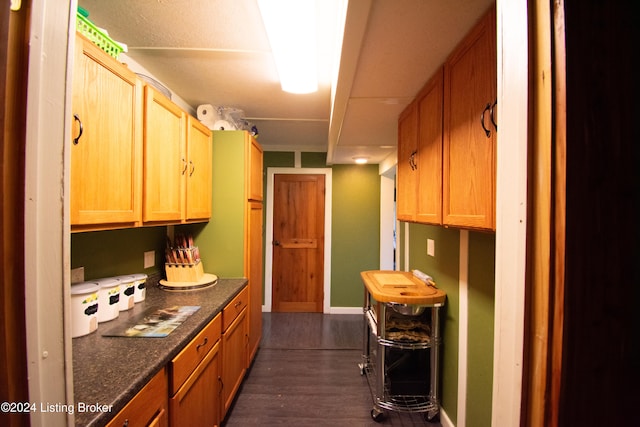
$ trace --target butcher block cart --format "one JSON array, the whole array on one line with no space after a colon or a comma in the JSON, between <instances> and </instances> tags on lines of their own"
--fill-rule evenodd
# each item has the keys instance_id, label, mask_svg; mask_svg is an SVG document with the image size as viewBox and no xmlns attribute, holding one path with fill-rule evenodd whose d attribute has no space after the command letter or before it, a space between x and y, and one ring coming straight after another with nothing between
<instances>
[{"instance_id":1,"label":"butcher block cart","mask_svg":"<svg viewBox=\"0 0 640 427\"><path fill-rule=\"evenodd\" d=\"M439 357L441 341L439 319L439 309L444 306L446 294L438 288L430 277L416 270L409 272L375 270L361 272L364 288L364 337L362 361L359 365L361 374L367 377L373 400L372 418L377 422L383 419L386 410L402 412L423 412L427 421L439 419Z\"/></svg>"}]
</instances>

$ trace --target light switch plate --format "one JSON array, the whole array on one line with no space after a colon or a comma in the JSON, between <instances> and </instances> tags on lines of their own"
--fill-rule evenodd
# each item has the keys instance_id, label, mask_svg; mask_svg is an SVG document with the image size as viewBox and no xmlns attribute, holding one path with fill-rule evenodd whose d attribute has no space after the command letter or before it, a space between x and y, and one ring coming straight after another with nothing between
<instances>
[{"instance_id":1,"label":"light switch plate","mask_svg":"<svg viewBox=\"0 0 640 427\"><path fill-rule=\"evenodd\" d=\"M144 252L144 268L150 268L154 266L155 264L155 251L146 251L148 252Z\"/></svg>"},{"instance_id":2,"label":"light switch plate","mask_svg":"<svg viewBox=\"0 0 640 427\"><path fill-rule=\"evenodd\" d=\"M435 256L435 243L433 239L427 239L427 255L432 256L432 257Z\"/></svg>"}]
</instances>

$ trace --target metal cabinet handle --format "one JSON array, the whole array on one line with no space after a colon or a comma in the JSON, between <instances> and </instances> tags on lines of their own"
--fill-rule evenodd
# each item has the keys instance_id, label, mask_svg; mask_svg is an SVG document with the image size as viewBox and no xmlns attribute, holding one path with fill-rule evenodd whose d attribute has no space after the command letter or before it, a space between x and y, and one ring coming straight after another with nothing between
<instances>
[{"instance_id":1,"label":"metal cabinet handle","mask_svg":"<svg viewBox=\"0 0 640 427\"><path fill-rule=\"evenodd\" d=\"M196 350L199 351L200 348L206 346L208 342L208 337L205 337L203 343L196 346Z\"/></svg>"},{"instance_id":2,"label":"metal cabinet handle","mask_svg":"<svg viewBox=\"0 0 640 427\"><path fill-rule=\"evenodd\" d=\"M482 128L484 131L487 138L489 138L491 134L491 131L486 128L485 123L485 113L491 109L491 104L489 103L487 103L481 115L481 124Z\"/></svg>"},{"instance_id":3,"label":"metal cabinet handle","mask_svg":"<svg viewBox=\"0 0 640 427\"><path fill-rule=\"evenodd\" d=\"M78 114L74 114L74 120L78 122L79 124L79 134L73 140L73 144L76 145L79 143L79 140L83 133L83 125L81 120L80 119Z\"/></svg>"},{"instance_id":4,"label":"metal cabinet handle","mask_svg":"<svg viewBox=\"0 0 640 427\"><path fill-rule=\"evenodd\" d=\"M274 246L279 246L280 244L281 243L277 240L274 240L273 243Z\"/></svg>"},{"instance_id":5,"label":"metal cabinet handle","mask_svg":"<svg viewBox=\"0 0 640 427\"><path fill-rule=\"evenodd\" d=\"M490 116L491 122L493 125L496 131L497 131L497 124L495 119L495 115L494 111L496 106L497 106L497 99L492 105L490 111Z\"/></svg>"},{"instance_id":6,"label":"metal cabinet handle","mask_svg":"<svg viewBox=\"0 0 640 427\"><path fill-rule=\"evenodd\" d=\"M181 174L184 175L187 169L188 165L188 164L184 158L180 159L182 160L184 166L183 167Z\"/></svg>"},{"instance_id":7,"label":"metal cabinet handle","mask_svg":"<svg viewBox=\"0 0 640 427\"><path fill-rule=\"evenodd\" d=\"M192 162L190 159L189 164L191 167L189 174L189 176L190 178L193 174L195 170L195 166L193 162L193 160Z\"/></svg>"},{"instance_id":8,"label":"metal cabinet handle","mask_svg":"<svg viewBox=\"0 0 640 427\"><path fill-rule=\"evenodd\" d=\"M234 308L236 308L236 309L240 306L242 305L242 301L239 301L234 304Z\"/></svg>"},{"instance_id":9,"label":"metal cabinet handle","mask_svg":"<svg viewBox=\"0 0 640 427\"><path fill-rule=\"evenodd\" d=\"M415 161L415 157L417 153L417 151L412 152L409 159L409 163L412 171L417 169L417 164Z\"/></svg>"}]
</instances>

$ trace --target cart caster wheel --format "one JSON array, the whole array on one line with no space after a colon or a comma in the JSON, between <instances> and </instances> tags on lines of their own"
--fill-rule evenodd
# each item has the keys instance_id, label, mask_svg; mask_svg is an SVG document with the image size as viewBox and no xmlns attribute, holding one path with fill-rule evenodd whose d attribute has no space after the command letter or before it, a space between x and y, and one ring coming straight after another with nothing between
<instances>
[{"instance_id":1,"label":"cart caster wheel","mask_svg":"<svg viewBox=\"0 0 640 427\"><path fill-rule=\"evenodd\" d=\"M371 410L371 415L372 419L376 422L381 422L384 418L384 412L375 408Z\"/></svg>"},{"instance_id":2,"label":"cart caster wheel","mask_svg":"<svg viewBox=\"0 0 640 427\"><path fill-rule=\"evenodd\" d=\"M424 418L425 418L426 421L430 423L438 423L440 422L440 418L439 413L436 413L432 415L431 413L427 413Z\"/></svg>"}]
</instances>

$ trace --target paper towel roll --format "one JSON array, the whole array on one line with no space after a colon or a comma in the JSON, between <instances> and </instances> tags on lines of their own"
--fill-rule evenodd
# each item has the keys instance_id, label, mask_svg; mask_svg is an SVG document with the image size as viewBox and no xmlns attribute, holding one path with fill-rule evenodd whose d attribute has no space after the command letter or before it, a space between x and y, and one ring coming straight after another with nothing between
<instances>
[{"instance_id":1,"label":"paper towel roll","mask_svg":"<svg viewBox=\"0 0 640 427\"><path fill-rule=\"evenodd\" d=\"M212 123L218 120L218 116L217 111L211 104L202 104L197 107L197 117L200 121L204 122L208 122Z\"/></svg>"}]
</instances>

